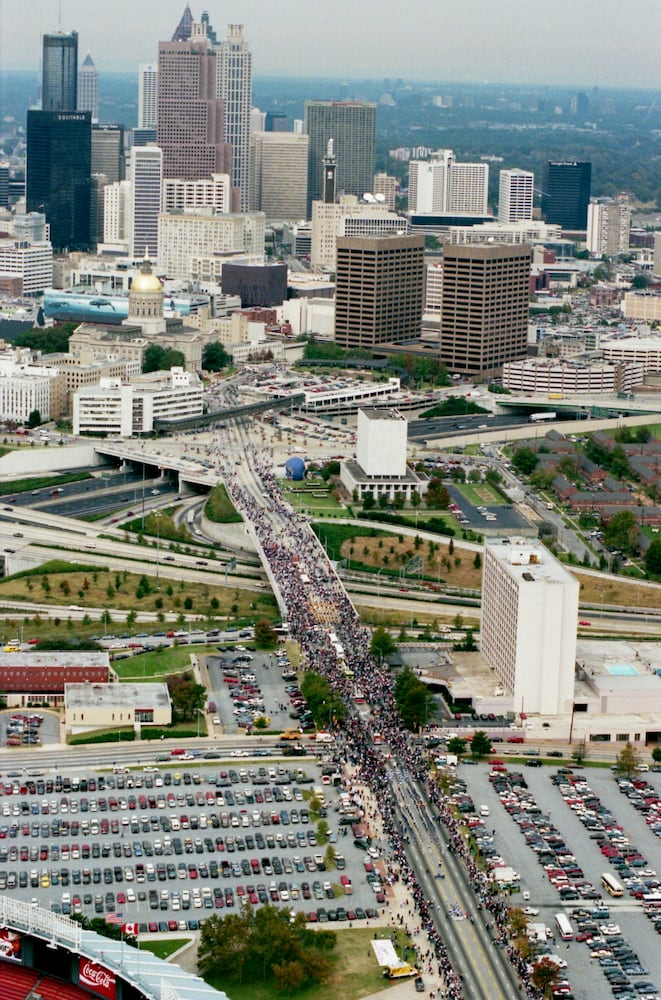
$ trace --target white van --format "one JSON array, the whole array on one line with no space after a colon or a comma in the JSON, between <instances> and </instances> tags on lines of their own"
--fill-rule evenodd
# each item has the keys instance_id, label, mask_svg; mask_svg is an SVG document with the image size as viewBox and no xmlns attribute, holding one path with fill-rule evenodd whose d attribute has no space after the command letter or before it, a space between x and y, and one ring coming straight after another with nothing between
<instances>
[{"instance_id":1,"label":"white van","mask_svg":"<svg viewBox=\"0 0 661 1000\"><path fill-rule=\"evenodd\" d=\"M483 804L480 808L480 816L483 817L488 817L489 815L489 808L487 805Z\"/></svg>"}]
</instances>

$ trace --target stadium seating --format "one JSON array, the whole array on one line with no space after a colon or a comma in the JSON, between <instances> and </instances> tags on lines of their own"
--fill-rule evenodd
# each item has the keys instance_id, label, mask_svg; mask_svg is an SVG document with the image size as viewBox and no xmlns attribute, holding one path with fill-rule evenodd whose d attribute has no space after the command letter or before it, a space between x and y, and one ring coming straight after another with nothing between
<instances>
[{"instance_id":1,"label":"stadium seating","mask_svg":"<svg viewBox=\"0 0 661 1000\"><path fill-rule=\"evenodd\" d=\"M7 962L1 962L0 967L0 976L2 996L2 1000L24 1000L33 989L39 978L39 973Z\"/></svg>"}]
</instances>

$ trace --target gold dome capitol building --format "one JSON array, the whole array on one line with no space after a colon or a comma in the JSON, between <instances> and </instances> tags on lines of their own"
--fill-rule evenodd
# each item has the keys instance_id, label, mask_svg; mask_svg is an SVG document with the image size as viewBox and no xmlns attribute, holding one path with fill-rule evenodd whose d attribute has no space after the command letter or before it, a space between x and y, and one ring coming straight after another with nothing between
<instances>
[{"instance_id":1,"label":"gold dome capitol building","mask_svg":"<svg viewBox=\"0 0 661 1000\"><path fill-rule=\"evenodd\" d=\"M152 271L152 266L146 251L139 273L133 279L129 293L128 314L125 325L139 325L146 335L164 333L166 329L163 306L164 293L160 280Z\"/></svg>"}]
</instances>

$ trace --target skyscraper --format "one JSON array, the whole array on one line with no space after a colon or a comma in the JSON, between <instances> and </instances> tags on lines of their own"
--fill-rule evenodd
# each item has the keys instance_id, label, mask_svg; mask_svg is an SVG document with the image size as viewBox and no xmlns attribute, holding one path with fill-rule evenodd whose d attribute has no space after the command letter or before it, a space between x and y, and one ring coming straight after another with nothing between
<instances>
[{"instance_id":1,"label":"skyscraper","mask_svg":"<svg viewBox=\"0 0 661 1000\"><path fill-rule=\"evenodd\" d=\"M441 310L440 345L440 359L451 371L475 377L488 377L498 374L505 362L524 357L526 353L531 252L528 245L494 245L464 246L446 245L444 249Z\"/></svg>"},{"instance_id":2,"label":"skyscraper","mask_svg":"<svg viewBox=\"0 0 661 1000\"><path fill-rule=\"evenodd\" d=\"M308 136L284 132L256 132L252 138L251 175L251 209L264 211L267 220L300 220L306 217L307 190Z\"/></svg>"},{"instance_id":3,"label":"skyscraper","mask_svg":"<svg viewBox=\"0 0 661 1000\"><path fill-rule=\"evenodd\" d=\"M29 110L27 121L26 211L44 212L50 225L51 241L55 250L87 250L90 242L91 119L90 112L65 111L56 112Z\"/></svg>"},{"instance_id":4,"label":"skyscraper","mask_svg":"<svg viewBox=\"0 0 661 1000\"><path fill-rule=\"evenodd\" d=\"M44 34L43 39L42 72L42 111L75 111L77 106L78 35L76 31L69 33Z\"/></svg>"},{"instance_id":5,"label":"skyscraper","mask_svg":"<svg viewBox=\"0 0 661 1000\"><path fill-rule=\"evenodd\" d=\"M157 121L158 68L155 63L140 64L139 69L138 121L138 128L156 129Z\"/></svg>"},{"instance_id":6,"label":"skyscraper","mask_svg":"<svg viewBox=\"0 0 661 1000\"><path fill-rule=\"evenodd\" d=\"M250 198L250 115L252 104L252 56L243 34L243 24L229 24L227 38L217 49L217 94L224 102L224 139L232 148L232 184L240 189L240 211L248 211Z\"/></svg>"},{"instance_id":7,"label":"skyscraper","mask_svg":"<svg viewBox=\"0 0 661 1000\"><path fill-rule=\"evenodd\" d=\"M380 344L410 340L420 337L422 316L424 276L424 236L386 236L377 238L343 237L337 239L336 297L335 302L335 342L343 348L371 348Z\"/></svg>"},{"instance_id":8,"label":"skyscraper","mask_svg":"<svg viewBox=\"0 0 661 1000\"><path fill-rule=\"evenodd\" d=\"M587 226L587 215L591 186L591 162L548 161L545 166L543 181L542 204L542 214L544 221L561 225L564 230L585 230Z\"/></svg>"},{"instance_id":9,"label":"skyscraper","mask_svg":"<svg viewBox=\"0 0 661 1000\"><path fill-rule=\"evenodd\" d=\"M188 41L191 37L193 25L193 17L188 2L172 37L172 41Z\"/></svg>"},{"instance_id":10,"label":"skyscraper","mask_svg":"<svg viewBox=\"0 0 661 1000\"><path fill-rule=\"evenodd\" d=\"M409 211L418 214L443 214L484 216L487 211L488 181L488 163L457 162L451 149L442 149L432 154L431 159L422 161L411 161L409 167Z\"/></svg>"},{"instance_id":11,"label":"skyscraper","mask_svg":"<svg viewBox=\"0 0 661 1000\"><path fill-rule=\"evenodd\" d=\"M123 126L115 124L96 125L92 126L91 139L91 173L104 174L111 184L124 179L124 133Z\"/></svg>"},{"instance_id":12,"label":"skyscraper","mask_svg":"<svg viewBox=\"0 0 661 1000\"><path fill-rule=\"evenodd\" d=\"M98 122L98 71L89 52L83 62L78 73L77 110L82 111L89 111L93 122Z\"/></svg>"},{"instance_id":13,"label":"skyscraper","mask_svg":"<svg viewBox=\"0 0 661 1000\"><path fill-rule=\"evenodd\" d=\"M162 200L163 154L159 146L143 146L131 149L130 170L131 191L130 212L130 254L135 259L144 257L147 253L154 260L158 255L158 219Z\"/></svg>"},{"instance_id":14,"label":"skyscraper","mask_svg":"<svg viewBox=\"0 0 661 1000\"><path fill-rule=\"evenodd\" d=\"M532 220L534 181L534 173L518 169L500 170L499 182L498 221L507 223Z\"/></svg>"},{"instance_id":15,"label":"skyscraper","mask_svg":"<svg viewBox=\"0 0 661 1000\"><path fill-rule=\"evenodd\" d=\"M163 176L191 180L208 177L215 173L232 173L232 149L224 140L224 102L216 96L217 58L204 34L199 34L187 41L159 42L158 80L157 141L163 152Z\"/></svg>"},{"instance_id":16,"label":"skyscraper","mask_svg":"<svg viewBox=\"0 0 661 1000\"><path fill-rule=\"evenodd\" d=\"M601 199L589 202L588 211L587 246L592 256L610 256L626 252L629 248L629 240L631 221L631 207L626 203L622 203L609 199Z\"/></svg>"},{"instance_id":17,"label":"skyscraper","mask_svg":"<svg viewBox=\"0 0 661 1000\"><path fill-rule=\"evenodd\" d=\"M326 154L329 138L334 141L334 152L337 162L337 192L360 196L371 191L374 174L374 154L376 115L376 104L362 102L310 101L305 104L305 117L304 130L309 136L308 183L308 203L322 198L323 184L323 159Z\"/></svg>"}]
</instances>

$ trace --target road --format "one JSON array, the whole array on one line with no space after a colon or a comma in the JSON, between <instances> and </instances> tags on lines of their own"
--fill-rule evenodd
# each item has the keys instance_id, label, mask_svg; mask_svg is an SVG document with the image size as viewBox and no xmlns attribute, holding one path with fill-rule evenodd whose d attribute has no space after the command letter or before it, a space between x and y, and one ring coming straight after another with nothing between
<instances>
[{"instance_id":1,"label":"road","mask_svg":"<svg viewBox=\"0 0 661 1000\"><path fill-rule=\"evenodd\" d=\"M407 852L427 897L434 902L435 924L447 947L454 967L462 971L466 995L473 1000L509 1000L521 994L513 969L499 948L495 948L482 920L484 911L478 910L475 897L468 885L464 870L456 856L447 851L447 841L442 828L418 785L404 768L389 768L402 830L408 838ZM452 919L450 913L454 910L463 915L469 914L469 919ZM446 876L442 879L434 877L439 870Z\"/></svg>"}]
</instances>

